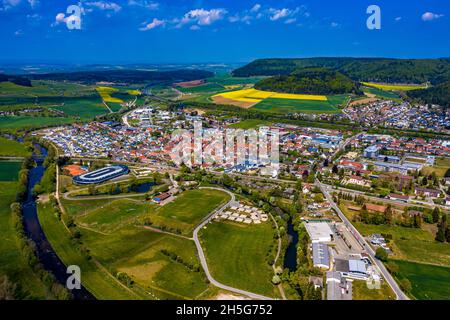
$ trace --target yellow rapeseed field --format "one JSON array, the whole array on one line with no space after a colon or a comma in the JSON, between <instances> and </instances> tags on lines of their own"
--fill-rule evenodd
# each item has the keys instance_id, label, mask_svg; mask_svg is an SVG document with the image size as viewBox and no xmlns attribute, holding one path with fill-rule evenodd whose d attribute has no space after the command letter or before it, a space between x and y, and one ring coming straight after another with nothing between
<instances>
[{"instance_id":1,"label":"yellow rapeseed field","mask_svg":"<svg viewBox=\"0 0 450 320\"><path fill-rule=\"evenodd\" d=\"M273 92L266 91L262 91L251 88L252 89L246 89L228 92L220 93L214 96L219 96L225 98L238 101L257 103L265 99L270 98L284 99L297 100L306 100L327 101L327 97L320 95L296 94L288 94Z\"/></svg>"},{"instance_id":2,"label":"yellow rapeseed field","mask_svg":"<svg viewBox=\"0 0 450 320\"><path fill-rule=\"evenodd\" d=\"M410 85L402 84L404 85L398 84L386 84L367 82L361 82L363 85L389 91L407 91L427 88L427 86L425 85L416 85L414 84Z\"/></svg>"},{"instance_id":3,"label":"yellow rapeseed field","mask_svg":"<svg viewBox=\"0 0 450 320\"><path fill-rule=\"evenodd\" d=\"M114 92L118 92L119 90L115 88L109 87L97 87L96 89L99 94L105 103L118 103L120 104L124 102L123 100L111 96Z\"/></svg>"}]
</instances>

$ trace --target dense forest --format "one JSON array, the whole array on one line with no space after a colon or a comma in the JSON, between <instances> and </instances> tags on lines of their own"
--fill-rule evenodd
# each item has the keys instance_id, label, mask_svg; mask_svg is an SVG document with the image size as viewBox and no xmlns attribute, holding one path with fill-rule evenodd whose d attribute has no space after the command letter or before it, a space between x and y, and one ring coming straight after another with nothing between
<instances>
[{"instance_id":1,"label":"dense forest","mask_svg":"<svg viewBox=\"0 0 450 320\"><path fill-rule=\"evenodd\" d=\"M0 83L3 82L11 82L16 84L18 85L31 87L31 82L30 80L19 76L15 76L11 75L0 74Z\"/></svg>"},{"instance_id":2,"label":"dense forest","mask_svg":"<svg viewBox=\"0 0 450 320\"><path fill-rule=\"evenodd\" d=\"M260 90L287 93L312 94L325 95L349 93L362 93L359 89L359 84L355 82L348 77L339 72L326 68L305 68L303 69L299 69L288 75L279 75L264 79L255 84L255 88Z\"/></svg>"},{"instance_id":3,"label":"dense forest","mask_svg":"<svg viewBox=\"0 0 450 320\"><path fill-rule=\"evenodd\" d=\"M416 99L429 104L436 104L444 107L445 108L450 108L450 81L445 82L436 86L425 89L409 91L407 94L410 98Z\"/></svg>"},{"instance_id":4,"label":"dense forest","mask_svg":"<svg viewBox=\"0 0 450 320\"><path fill-rule=\"evenodd\" d=\"M213 76L212 72L201 70L184 70L162 71L123 70L99 71L84 71L78 72L58 73L36 74L25 76L32 80L42 80L71 81L92 84L98 82L108 82L133 84L138 83L165 83L169 84L180 81L189 81L208 78Z\"/></svg>"},{"instance_id":5,"label":"dense forest","mask_svg":"<svg viewBox=\"0 0 450 320\"><path fill-rule=\"evenodd\" d=\"M361 81L395 83L422 83L429 82L434 85L448 81L450 81L450 58L436 59L399 59L377 58L305 58L303 59L259 59L233 71L233 75L237 77L288 75L300 69L310 67L324 67L333 69L340 72L356 81Z\"/></svg>"}]
</instances>

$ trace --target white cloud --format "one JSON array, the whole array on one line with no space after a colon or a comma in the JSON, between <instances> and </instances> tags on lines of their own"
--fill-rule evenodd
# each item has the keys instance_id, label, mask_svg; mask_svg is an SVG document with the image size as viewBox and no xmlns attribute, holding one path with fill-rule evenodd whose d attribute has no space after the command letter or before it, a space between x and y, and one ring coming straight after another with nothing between
<instances>
[{"instance_id":1,"label":"white cloud","mask_svg":"<svg viewBox=\"0 0 450 320\"><path fill-rule=\"evenodd\" d=\"M28 0L28 2L33 10L34 9L40 4L40 1L38 0Z\"/></svg>"},{"instance_id":2,"label":"white cloud","mask_svg":"<svg viewBox=\"0 0 450 320\"><path fill-rule=\"evenodd\" d=\"M18 37L23 35L23 31L20 29L16 31L15 32L14 34L16 34L14 35Z\"/></svg>"},{"instance_id":3,"label":"white cloud","mask_svg":"<svg viewBox=\"0 0 450 320\"><path fill-rule=\"evenodd\" d=\"M254 13L258 12L261 8L261 5L257 3L257 4L254 5L250 11L250 12Z\"/></svg>"},{"instance_id":4,"label":"white cloud","mask_svg":"<svg viewBox=\"0 0 450 320\"><path fill-rule=\"evenodd\" d=\"M6 11L14 7L15 7L21 3L21 0L0 0L0 12L2 11Z\"/></svg>"},{"instance_id":5,"label":"white cloud","mask_svg":"<svg viewBox=\"0 0 450 320\"><path fill-rule=\"evenodd\" d=\"M85 5L89 7L94 7L104 11L112 11L117 12L121 10L121 6L113 2L103 1L96 1L92 2L86 2Z\"/></svg>"},{"instance_id":6,"label":"white cloud","mask_svg":"<svg viewBox=\"0 0 450 320\"><path fill-rule=\"evenodd\" d=\"M138 30L142 31L146 31L151 30L155 28L160 26L164 26L165 25L165 21L154 18L151 23L146 24L146 25Z\"/></svg>"},{"instance_id":7,"label":"white cloud","mask_svg":"<svg viewBox=\"0 0 450 320\"><path fill-rule=\"evenodd\" d=\"M55 23L59 23L64 22L65 18L65 14L63 13L58 13L55 18Z\"/></svg>"},{"instance_id":8,"label":"white cloud","mask_svg":"<svg viewBox=\"0 0 450 320\"><path fill-rule=\"evenodd\" d=\"M271 9L272 13L273 13L271 17L270 16L270 20L275 21L288 16L292 13L291 12L288 8L285 8L281 9Z\"/></svg>"},{"instance_id":9,"label":"white cloud","mask_svg":"<svg viewBox=\"0 0 450 320\"><path fill-rule=\"evenodd\" d=\"M201 9L194 9L185 14L184 18L184 21L194 21L199 25L210 25L215 22L223 19L227 12L225 9L213 9L209 10Z\"/></svg>"},{"instance_id":10,"label":"white cloud","mask_svg":"<svg viewBox=\"0 0 450 320\"><path fill-rule=\"evenodd\" d=\"M152 10L158 10L160 5L158 2L143 0L129 0L128 3L129 6L137 6L146 8Z\"/></svg>"},{"instance_id":11,"label":"white cloud","mask_svg":"<svg viewBox=\"0 0 450 320\"><path fill-rule=\"evenodd\" d=\"M335 28L339 26L340 25L336 22L331 22L330 26L333 28Z\"/></svg>"},{"instance_id":12,"label":"white cloud","mask_svg":"<svg viewBox=\"0 0 450 320\"><path fill-rule=\"evenodd\" d=\"M440 18L444 16L443 14L438 14L430 12L425 12L422 16L422 20L425 21L431 21Z\"/></svg>"},{"instance_id":13,"label":"white cloud","mask_svg":"<svg viewBox=\"0 0 450 320\"><path fill-rule=\"evenodd\" d=\"M192 25L190 28L190 30L194 30L194 31L202 29L199 27L201 26L196 25Z\"/></svg>"},{"instance_id":14,"label":"white cloud","mask_svg":"<svg viewBox=\"0 0 450 320\"><path fill-rule=\"evenodd\" d=\"M298 20L295 18L292 18L288 19L283 23L287 24L291 24L296 22Z\"/></svg>"},{"instance_id":15,"label":"white cloud","mask_svg":"<svg viewBox=\"0 0 450 320\"><path fill-rule=\"evenodd\" d=\"M398 21L402 20L402 17L398 16L400 17L396 17L395 20L396 21Z\"/></svg>"}]
</instances>

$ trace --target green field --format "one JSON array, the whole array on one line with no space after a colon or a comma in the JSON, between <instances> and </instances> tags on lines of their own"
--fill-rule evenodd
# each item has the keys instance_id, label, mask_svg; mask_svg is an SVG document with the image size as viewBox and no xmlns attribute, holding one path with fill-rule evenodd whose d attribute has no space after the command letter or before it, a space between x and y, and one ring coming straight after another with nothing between
<instances>
[{"instance_id":1,"label":"green field","mask_svg":"<svg viewBox=\"0 0 450 320\"><path fill-rule=\"evenodd\" d=\"M387 84L368 82L362 82L362 84L366 86L388 91L408 91L422 89L426 89L427 87L426 85L410 84Z\"/></svg>"},{"instance_id":2,"label":"green field","mask_svg":"<svg viewBox=\"0 0 450 320\"><path fill-rule=\"evenodd\" d=\"M39 204L38 211L39 220L44 231L54 250L66 265L78 265L82 271L82 283L97 299L140 299L142 296L131 291L121 285L116 279L112 277L95 263L92 259L89 260L86 256L82 255L69 236L69 234L63 223L56 218L50 204Z\"/></svg>"},{"instance_id":3,"label":"green field","mask_svg":"<svg viewBox=\"0 0 450 320\"><path fill-rule=\"evenodd\" d=\"M205 216L219 205L229 200L228 194L215 190L202 189L186 191L178 196L176 200L162 207L147 201L131 199L72 201L63 200L63 204L68 212L75 220L81 231L83 244L89 251L91 255L103 268L90 264L85 266L91 273L85 284L91 291L102 298L113 295L117 282L111 276L119 272L128 275L135 283L128 290L118 290L120 295L133 295L127 299L198 299L208 297L216 293L216 289L209 285L198 261L194 242L183 237L155 232L146 228L141 221L144 217L150 217L159 223L178 228L184 232L190 232ZM53 220L52 225L45 227L47 233L55 233L52 241L58 242L55 246L66 246L61 251L65 262L89 263L90 261L76 260L83 258L77 250L65 244L64 236L60 232L67 232L54 216L50 215ZM177 258L169 257L167 253L174 254ZM118 295L111 299L122 299ZM45 208L40 207L40 211L45 212Z\"/></svg>"},{"instance_id":4,"label":"green field","mask_svg":"<svg viewBox=\"0 0 450 320\"><path fill-rule=\"evenodd\" d=\"M54 96L52 97L71 96L82 96L94 93L94 87L86 86L74 83L68 83L60 81L52 81L36 80L32 82L32 87L20 86L10 82L4 82L0 83L0 97L43 97L47 97Z\"/></svg>"},{"instance_id":5,"label":"green field","mask_svg":"<svg viewBox=\"0 0 450 320\"><path fill-rule=\"evenodd\" d=\"M437 300L439 299L450 300L450 268L410 262L396 260L394 263L399 266L399 273L397 277L399 280L406 278L411 282L412 286L411 294L417 299L422 300Z\"/></svg>"},{"instance_id":6,"label":"green field","mask_svg":"<svg viewBox=\"0 0 450 320\"><path fill-rule=\"evenodd\" d=\"M222 86L237 85L254 84L262 79L266 78L264 77L233 77L229 75L221 75L214 77L206 79L208 83L216 83L222 85Z\"/></svg>"},{"instance_id":7,"label":"green field","mask_svg":"<svg viewBox=\"0 0 450 320\"><path fill-rule=\"evenodd\" d=\"M332 102L328 101L302 100L281 99L275 98L269 98L265 99L252 107L252 109L268 112L279 113L292 113L296 112L309 113L337 113L339 110ZM334 101L341 101L339 98Z\"/></svg>"},{"instance_id":8,"label":"green field","mask_svg":"<svg viewBox=\"0 0 450 320\"><path fill-rule=\"evenodd\" d=\"M210 213L216 208L230 200L229 195L222 191L207 189L198 189L194 190L189 190L184 192L173 201L161 207L157 206L148 215L148 216L156 226L163 226L178 230L183 234L190 235L195 227Z\"/></svg>"},{"instance_id":9,"label":"green field","mask_svg":"<svg viewBox=\"0 0 450 320\"><path fill-rule=\"evenodd\" d=\"M5 156L22 157L26 157L31 155L31 153L23 144L16 141L0 137L0 156Z\"/></svg>"},{"instance_id":10,"label":"green field","mask_svg":"<svg viewBox=\"0 0 450 320\"><path fill-rule=\"evenodd\" d=\"M229 126L230 128L241 129L254 129L262 125L269 125L272 123L271 122L263 120L255 119L246 119L248 120L243 120L237 123L233 124Z\"/></svg>"},{"instance_id":11,"label":"green field","mask_svg":"<svg viewBox=\"0 0 450 320\"><path fill-rule=\"evenodd\" d=\"M56 117L41 117L19 116L12 116L10 117L0 117L0 129L11 129L13 130L29 128L35 128L49 126L68 124L74 122L74 119L70 118Z\"/></svg>"},{"instance_id":12,"label":"green field","mask_svg":"<svg viewBox=\"0 0 450 320\"><path fill-rule=\"evenodd\" d=\"M135 218L148 212L148 203L126 199L118 199L111 201L105 201L100 207L90 210L78 217L78 220L80 224L96 230L99 230L106 233L111 233L122 226L131 222Z\"/></svg>"},{"instance_id":13,"label":"green field","mask_svg":"<svg viewBox=\"0 0 450 320\"><path fill-rule=\"evenodd\" d=\"M222 86L218 84L214 83L207 83L205 84L193 87L186 88L178 87L177 89L182 92L185 93L211 93L225 90L226 89Z\"/></svg>"},{"instance_id":14,"label":"green field","mask_svg":"<svg viewBox=\"0 0 450 320\"><path fill-rule=\"evenodd\" d=\"M378 88L370 87L364 87L363 90L365 92L376 95L378 97L386 99L400 99L401 97L396 93L383 90Z\"/></svg>"},{"instance_id":15,"label":"green field","mask_svg":"<svg viewBox=\"0 0 450 320\"><path fill-rule=\"evenodd\" d=\"M95 233L88 230L83 230L83 239L93 255L104 265L110 269L126 273L144 290L151 292L160 299L195 299L209 288L204 275L202 271L191 271L183 264L177 261L173 261L160 251L164 249L174 253L189 263L198 265L194 242L185 239L153 232L140 227L129 226L119 230L108 236Z\"/></svg>"},{"instance_id":16,"label":"green field","mask_svg":"<svg viewBox=\"0 0 450 320\"><path fill-rule=\"evenodd\" d=\"M392 234L393 239L389 245L392 247L394 255L391 257L396 259L407 260L424 263L437 264L445 266L450 266L450 244L437 242L434 239L434 234L428 231L422 229L383 225L368 225L361 223L354 223L357 229L365 236L367 236L375 233Z\"/></svg>"},{"instance_id":17,"label":"green field","mask_svg":"<svg viewBox=\"0 0 450 320\"><path fill-rule=\"evenodd\" d=\"M264 223L260 225L252 225L234 224L226 222L208 224L207 228L202 230L200 236L207 260L209 268L214 278L221 283L242 289L272 297L279 297L279 293L276 287L271 282L273 271L270 265L266 262L265 258L268 251L274 240L273 236L274 232L270 223Z\"/></svg>"},{"instance_id":18,"label":"green field","mask_svg":"<svg viewBox=\"0 0 450 320\"><path fill-rule=\"evenodd\" d=\"M382 282L380 289L369 289L365 281L359 280L354 280L352 284L352 289L353 297L352 295L353 300L395 300L396 296L390 287L386 282Z\"/></svg>"},{"instance_id":19,"label":"green field","mask_svg":"<svg viewBox=\"0 0 450 320\"><path fill-rule=\"evenodd\" d=\"M52 299L45 287L33 270L29 266L21 252L19 246L19 240L17 236L16 231L13 226L13 222L11 218L10 204L15 201L17 187L17 183L13 182L0 182L0 275L7 275L10 280L23 289L18 292L20 298L27 299Z\"/></svg>"},{"instance_id":20,"label":"green field","mask_svg":"<svg viewBox=\"0 0 450 320\"><path fill-rule=\"evenodd\" d=\"M422 170L422 174L426 175L430 175L434 172L438 177L445 177L446 174L449 169L450 171L450 158L444 158L438 157L440 158L436 158L435 165L432 167L424 167Z\"/></svg>"},{"instance_id":21,"label":"green field","mask_svg":"<svg viewBox=\"0 0 450 320\"><path fill-rule=\"evenodd\" d=\"M1 161L0 159L0 181L17 181L18 179L18 174L21 169L22 163L23 162L11 161Z\"/></svg>"},{"instance_id":22,"label":"green field","mask_svg":"<svg viewBox=\"0 0 450 320\"><path fill-rule=\"evenodd\" d=\"M74 99L67 99L58 106L52 108L54 109L62 111L67 115L73 117L78 117L83 120L87 119L91 119L95 117L109 112L97 95L93 97L86 97Z\"/></svg>"}]
</instances>

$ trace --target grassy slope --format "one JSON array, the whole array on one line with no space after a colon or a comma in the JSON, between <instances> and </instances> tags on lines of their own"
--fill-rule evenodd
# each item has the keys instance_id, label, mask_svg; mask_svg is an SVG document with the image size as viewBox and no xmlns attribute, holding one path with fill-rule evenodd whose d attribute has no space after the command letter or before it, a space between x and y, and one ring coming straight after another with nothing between
<instances>
[{"instance_id":1,"label":"grassy slope","mask_svg":"<svg viewBox=\"0 0 450 320\"><path fill-rule=\"evenodd\" d=\"M26 157L30 155L30 151L26 149L24 145L16 141L15 141L1 137L0 138L0 156L9 156L22 157Z\"/></svg>"},{"instance_id":2,"label":"grassy slope","mask_svg":"<svg viewBox=\"0 0 450 320\"><path fill-rule=\"evenodd\" d=\"M193 272L180 263L172 261L166 256L161 253L162 248L175 253L185 261L198 264L194 243L178 237L153 232L137 226L128 226L117 231L110 235L101 235L88 231L83 231L83 237L87 246L91 249L92 254L100 260L108 268L124 272L133 278L139 286L152 293L160 299L194 299L208 288L203 272Z\"/></svg>"},{"instance_id":3,"label":"grassy slope","mask_svg":"<svg viewBox=\"0 0 450 320\"><path fill-rule=\"evenodd\" d=\"M218 281L231 286L261 294L274 297L278 297L278 292L275 286L271 282L273 272L271 268L264 259L269 247L273 241L273 230L270 224L266 223L259 225L251 225L233 224L225 222L209 224L206 229L202 230L200 235L208 262L208 265L212 274Z\"/></svg>"},{"instance_id":4,"label":"grassy slope","mask_svg":"<svg viewBox=\"0 0 450 320\"><path fill-rule=\"evenodd\" d=\"M47 299L51 298L48 294L44 285L29 266L23 257L18 246L18 240L15 229L12 224L10 209L10 205L15 199L17 183L13 182L0 182L0 274L6 274L13 281L21 286L23 290L31 293L29 298L42 299Z\"/></svg>"},{"instance_id":5,"label":"grassy slope","mask_svg":"<svg viewBox=\"0 0 450 320\"><path fill-rule=\"evenodd\" d=\"M67 231L62 223L55 217L49 204L40 204L38 207L38 213L40 222L45 233L53 248L66 265L78 265L82 271L82 284L93 294L99 299L136 299L141 298L136 294L131 292L124 288L116 281L103 271L91 260L89 260L82 256L72 242Z\"/></svg>"}]
</instances>

